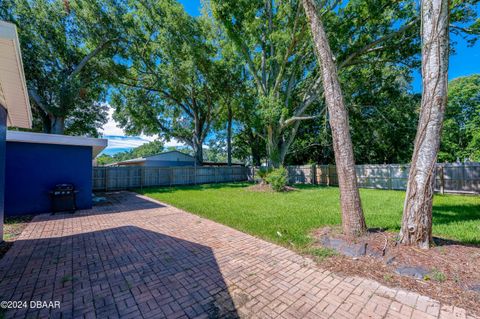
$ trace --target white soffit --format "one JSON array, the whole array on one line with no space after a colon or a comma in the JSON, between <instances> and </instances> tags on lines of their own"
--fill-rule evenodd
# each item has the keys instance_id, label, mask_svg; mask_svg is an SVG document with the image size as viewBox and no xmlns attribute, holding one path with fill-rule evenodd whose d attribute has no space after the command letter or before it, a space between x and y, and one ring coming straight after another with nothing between
<instances>
[{"instance_id":1,"label":"white soffit","mask_svg":"<svg viewBox=\"0 0 480 319\"><path fill-rule=\"evenodd\" d=\"M32 122L31 110L27 91L19 41L15 25L0 20L0 103L6 108L8 113L7 120L7 126L11 126L25 128L31 128Z\"/></svg>"},{"instance_id":2,"label":"white soffit","mask_svg":"<svg viewBox=\"0 0 480 319\"><path fill-rule=\"evenodd\" d=\"M107 147L108 143L108 139L103 139L84 137L50 134L16 131L7 131L7 135L6 138L7 142L21 142L26 143L49 144L67 145L78 146L88 146L92 147L92 158L95 158L101 151Z\"/></svg>"}]
</instances>

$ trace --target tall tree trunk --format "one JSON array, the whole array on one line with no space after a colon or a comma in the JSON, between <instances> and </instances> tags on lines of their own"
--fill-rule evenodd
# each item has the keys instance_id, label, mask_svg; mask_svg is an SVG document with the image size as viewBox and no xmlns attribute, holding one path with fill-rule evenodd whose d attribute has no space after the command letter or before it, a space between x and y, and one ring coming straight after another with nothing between
<instances>
[{"instance_id":1,"label":"tall tree trunk","mask_svg":"<svg viewBox=\"0 0 480 319\"><path fill-rule=\"evenodd\" d=\"M232 137L232 128L233 112L231 107L229 104L228 109L227 129L227 160L228 166L231 166L232 164L232 141L231 143Z\"/></svg>"},{"instance_id":2,"label":"tall tree trunk","mask_svg":"<svg viewBox=\"0 0 480 319\"><path fill-rule=\"evenodd\" d=\"M342 213L342 223L344 234L350 237L362 235L366 230L366 226L357 184L352 143L349 130L348 115L344 102L336 67L326 34L315 6L312 0L303 0L303 5L310 24L315 47L315 51L320 65L326 103L329 112L338 178L339 180L340 198Z\"/></svg>"},{"instance_id":3,"label":"tall tree trunk","mask_svg":"<svg viewBox=\"0 0 480 319\"><path fill-rule=\"evenodd\" d=\"M267 128L267 144L266 146L267 148L268 166L274 168L279 168L282 164L280 156L279 138L276 133L276 128L271 125L270 124Z\"/></svg>"},{"instance_id":4,"label":"tall tree trunk","mask_svg":"<svg viewBox=\"0 0 480 319\"><path fill-rule=\"evenodd\" d=\"M196 111L194 114L194 134L192 138L192 146L194 153L195 158L197 165L202 165L203 163L203 140L202 135L203 123L200 116Z\"/></svg>"},{"instance_id":5,"label":"tall tree trunk","mask_svg":"<svg viewBox=\"0 0 480 319\"><path fill-rule=\"evenodd\" d=\"M280 148L280 158L282 165L285 161L286 156L288 153L288 151L295 138L299 128L301 122L297 121L293 126L288 137L282 141Z\"/></svg>"},{"instance_id":6,"label":"tall tree trunk","mask_svg":"<svg viewBox=\"0 0 480 319\"><path fill-rule=\"evenodd\" d=\"M421 30L422 48L422 96L421 109L407 188L400 234L400 243L410 245L416 245L421 248L428 249L432 241L432 204L435 178L434 173L440 142L444 113L447 102L449 45L449 0L423 0L421 4L421 20L422 26Z\"/></svg>"},{"instance_id":7,"label":"tall tree trunk","mask_svg":"<svg viewBox=\"0 0 480 319\"><path fill-rule=\"evenodd\" d=\"M41 114L42 122L43 133L51 133L52 126L51 119L50 117L42 112Z\"/></svg>"},{"instance_id":8,"label":"tall tree trunk","mask_svg":"<svg viewBox=\"0 0 480 319\"><path fill-rule=\"evenodd\" d=\"M63 117L55 116L51 115L50 118L51 126L50 133L53 134L58 134L63 135L65 130L65 118Z\"/></svg>"},{"instance_id":9,"label":"tall tree trunk","mask_svg":"<svg viewBox=\"0 0 480 319\"><path fill-rule=\"evenodd\" d=\"M252 164L255 166L261 166L261 157L260 157L258 149L252 146L251 151L252 149Z\"/></svg>"},{"instance_id":10,"label":"tall tree trunk","mask_svg":"<svg viewBox=\"0 0 480 319\"><path fill-rule=\"evenodd\" d=\"M202 165L203 163L203 144L198 138L194 137L192 142L192 146L194 154L194 155L197 165Z\"/></svg>"},{"instance_id":11,"label":"tall tree trunk","mask_svg":"<svg viewBox=\"0 0 480 319\"><path fill-rule=\"evenodd\" d=\"M277 168L283 165L287 154L290 147L295 137L299 127L300 121L297 121L293 126L288 136L285 131L279 133L277 128L273 126L269 126L267 129L267 149L268 165L274 168Z\"/></svg>"},{"instance_id":12,"label":"tall tree trunk","mask_svg":"<svg viewBox=\"0 0 480 319\"><path fill-rule=\"evenodd\" d=\"M255 166L260 166L261 164L261 151L264 147L259 143L258 138L256 138L250 127L248 130L248 136L250 145L250 149L252 158L252 164Z\"/></svg>"}]
</instances>

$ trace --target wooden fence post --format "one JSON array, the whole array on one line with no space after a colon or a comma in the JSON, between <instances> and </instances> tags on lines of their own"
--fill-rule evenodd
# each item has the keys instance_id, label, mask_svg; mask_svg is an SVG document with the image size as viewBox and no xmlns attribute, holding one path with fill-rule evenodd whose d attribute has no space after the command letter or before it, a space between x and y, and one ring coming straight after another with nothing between
<instances>
[{"instance_id":1,"label":"wooden fence post","mask_svg":"<svg viewBox=\"0 0 480 319\"><path fill-rule=\"evenodd\" d=\"M127 189L131 189L132 187L132 167L126 166L128 167L127 172L128 177L127 178Z\"/></svg>"},{"instance_id":2,"label":"wooden fence post","mask_svg":"<svg viewBox=\"0 0 480 319\"><path fill-rule=\"evenodd\" d=\"M314 185L316 184L316 166L314 163L311 167L311 184Z\"/></svg>"},{"instance_id":3,"label":"wooden fence post","mask_svg":"<svg viewBox=\"0 0 480 319\"><path fill-rule=\"evenodd\" d=\"M197 168L195 164L194 169L194 185L197 185Z\"/></svg>"},{"instance_id":4,"label":"wooden fence post","mask_svg":"<svg viewBox=\"0 0 480 319\"><path fill-rule=\"evenodd\" d=\"M109 191L108 190L108 171L109 167L105 167L104 178L105 188L105 192Z\"/></svg>"},{"instance_id":5,"label":"wooden fence post","mask_svg":"<svg viewBox=\"0 0 480 319\"><path fill-rule=\"evenodd\" d=\"M140 179L140 186L141 190L143 190L145 175L145 168L146 167L142 166L141 166L140 170L141 168L140 174L141 172Z\"/></svg>"},{"instance_id":6,"label":"wooden fence post","mask_svg":"<svg viewBox=\"0 0 480 319\"><path fill-rule=\"evenodd\" d=\"M330 164L327 164L327 169L326 169L327 171L327 175L326 173L327 177L327 186L330 186Z\"/></svg>"},{"instance_id":7,"label":"wooden fence post","mask_svg":"<svg viewBox=\"0 0 480 319\"><path fill-rule=\"evenodd\" d=\"M440 164L440 193L443 194L444 194L445 181L444 180L444 168L443 164Z\"/></svg>"},{"instance_id":8,"label":"wooden fence post","mask_svg":"<svg viewBox=\"0 0 480 319\"><path fill-rule=\"evenodd\" d=\"M388 178L389 188L391 190L393 189L392 172L392 165L390 164L388 164L388 170L389 174Z\"/></svg>"}]
</instances>

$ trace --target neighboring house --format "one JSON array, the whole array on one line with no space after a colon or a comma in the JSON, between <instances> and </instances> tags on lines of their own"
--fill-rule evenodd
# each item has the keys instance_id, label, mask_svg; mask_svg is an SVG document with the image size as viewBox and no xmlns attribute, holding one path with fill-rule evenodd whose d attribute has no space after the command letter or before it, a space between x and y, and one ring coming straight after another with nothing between
<instances>
[{"instance_id":1,"label":"neighboring house","mask_svg":"<svg viewBox=\"0 0 480 319\"><path fill-rule=\"evenodd\" d=\"M81 137L14 131L7 131L6 127L14 127L27 129L31 128L32 117L25 80L18 38L15 25L0 21L0 242L3 238L3 225L4 215L15 215L47 213L51 211L51 198L50 192L56 184L71 183L78 190L76 204L79 209L92 208L92 159L107 146L107 140Z\"/></svg>"},{"instance_id":2,"label":"neighboring house","mask_svg":"<svg viewBox=\"0 0 480 319\"><path fill-rule=\"evenodd\" d=\"M28 98L22 62L20 46L15 25L0 21L0 242L3 241L4 203L5 195L5 169L6 147L6 126L13 126L21 128L31 128L32 118L30 106ZM25 198L24 201L29 200Z\"/></svg>"},{"instance_id":3,"label":"neighboring house","mask_svg":"<svg viewBox=\"0 0 480 319\"><path fill-rule=\"evenodd\" d=\"M177 151L170 151L155 155L139 158L108 164L107 166L134 166L157 167L167 167L190 166L195 166L195 158L187 154Z\"/></svg>"}]
</instances>

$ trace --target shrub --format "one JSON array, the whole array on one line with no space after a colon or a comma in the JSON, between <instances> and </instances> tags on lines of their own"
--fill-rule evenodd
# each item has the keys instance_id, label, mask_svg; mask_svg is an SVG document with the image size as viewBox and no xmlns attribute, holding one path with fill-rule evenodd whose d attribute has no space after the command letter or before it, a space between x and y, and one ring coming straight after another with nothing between
<instances>
[{"instance_id":1,"label":"shrub","mask_svg":"<svg viewBox=\"0 0 480 319\"><path fill-rule=\"evenodd\" d=\"M287 171L284 167L280 167L280 168L272 170L270 173L268 173L265 179L267 183L271 185L272 189L278 192L282 191L284 190L287 183L288 176L288 172Z\"/></svg>"},{"instance_id":2,"label":"shrub","mask_svg":"<svg viewBox=\"0 0 480 319\"><path fill-rule=\"evenodd\" d=\"M435 268L431 271L430 275L432 279L438 282L443 282L447 279L445 274L444 273L440 271Z\"/></svg>"},{"instance_id":3,"label":"shrub","mask_svg":"<svg viewBox=\"0 0 480 319\"><path fill-rule=\"evenodd\" d=\"M261 179L261 183L263 184L267 184L266 179L268 175L272 170L269 168L265 168L261 167L257 172L258 177Z\"/></svg>"}]
</instances>

